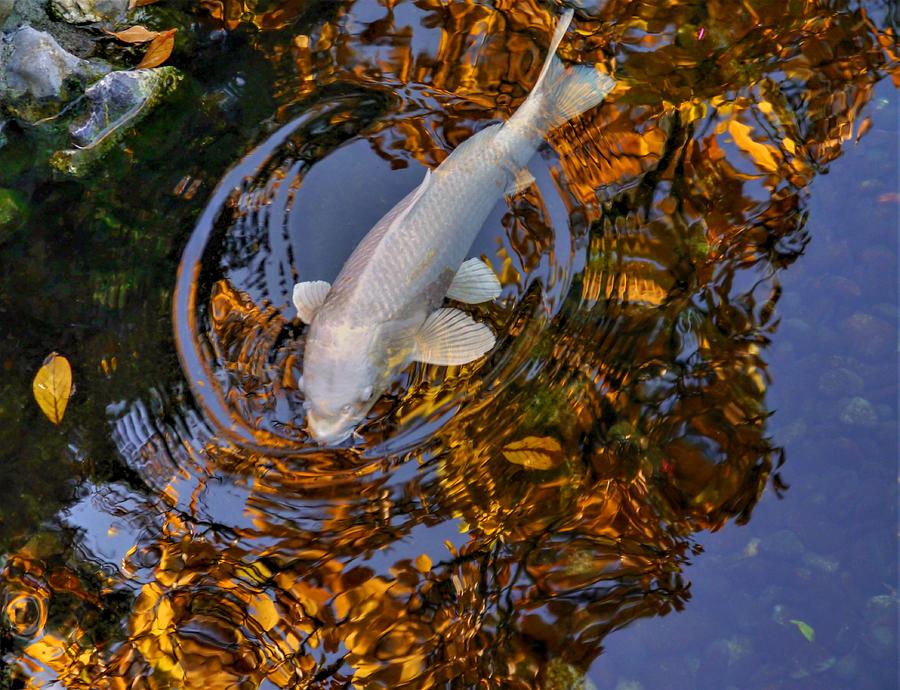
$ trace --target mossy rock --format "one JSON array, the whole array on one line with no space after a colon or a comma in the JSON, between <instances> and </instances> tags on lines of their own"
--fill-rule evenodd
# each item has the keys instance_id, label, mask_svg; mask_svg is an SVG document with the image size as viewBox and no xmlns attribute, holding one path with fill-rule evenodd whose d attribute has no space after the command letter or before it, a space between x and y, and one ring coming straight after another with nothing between
<instances>
[{"instance_id":1,"label":"mossy rock","mask_svg":"<svg viewBox=\"0 0 900 690\"><path fill-rule=\"evenodd\" d=\"M5 241L18 229L23 226L27 219L29 214L29 208L23 196L15 190L0 188L0 243Z\"/></svg>"},{"instance_id":2,"label":"mossy rock","mask_svg":"<svg viewBox=\"0 0 900 690\"><path fill-rule=\"evenodd\" d=\"M91 102L91 108L84 120L74 123L69 129L73 142L78 148L57 151L50 158L50 165L61 172L76 176L82 175L100 158L125 136L128 131L144 117L163 99L174 91L183 78L182 73L174 67L166 66L161 68L113 72L102 79L87 90L86 95Z\"/></svg>"}]
</instances>

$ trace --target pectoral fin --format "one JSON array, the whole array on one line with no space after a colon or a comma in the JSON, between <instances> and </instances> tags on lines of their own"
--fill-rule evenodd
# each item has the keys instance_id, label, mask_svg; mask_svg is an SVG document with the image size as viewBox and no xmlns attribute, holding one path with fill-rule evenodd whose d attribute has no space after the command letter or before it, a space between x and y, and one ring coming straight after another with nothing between
<instances>
[{"instance_id":1,"label":"pectoral fin","mask_svg":"<svg viewBox=\"0 0 900 690\"><path fill-rule=\"evenodd\" d=\"M310 324L316 312L325 301L331 287L330 283L323 281L308 281L295 284L293 291L293 302L298 312L299 317L306 324Z\"/></svg>"},{"instance_id":2,"label":"pectoral fin","mask_svg":"<svg viewBox=\"0 0 900 690\"><path fill-rule=\"evenodd\" d=\"M476 322L468 315L460 310L449 308L443 308L437 310L428 317L415 336L415 345L414 360L426 363L442 365L460 365L475 360L492 348L496 340L494 335L486 325Z\"/></svg>"},{"instance_id":3,"label":"pectoral fin","mask_svg":"<svg viewBox=\"0 0 900 690\"><path fill-rule=\"evenodd\" d=\"M454 300L470 304L476 304L492 300L499 296L502 290L499 280L490 267L483 261L477 258L473 258L464 262L456 274L447 292L447 297Z\"/></svg>"},{"instance_id":4,"label":"pectoral fin","mask_svg":"<svg viewBox=\"0 0 900 690\"><path fill-rule=\"evenodd\" d=\"M523 192L536 182L534 177L527 168L523 168L517 171L504 192L507 196L513 196Z\"/></svg>"}]
</instances>

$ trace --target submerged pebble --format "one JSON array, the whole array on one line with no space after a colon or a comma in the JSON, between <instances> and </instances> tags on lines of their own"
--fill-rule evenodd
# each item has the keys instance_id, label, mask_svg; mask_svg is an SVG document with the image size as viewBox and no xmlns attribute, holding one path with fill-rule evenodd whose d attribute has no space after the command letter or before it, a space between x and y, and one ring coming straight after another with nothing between
<instances>
[{"instance_id":1,"label":"submerged pebble","mask_svg":"<svg viewBox=\"0 0 900 690\"><path fill-rule=\"evenodd\" d=\"M896 337L895 330L883 320L871 314L860 312L856 312L841 323L841 327L849 337L852 345L865 355L871 357L875 357L888 354Z\"/></svg>"},{"instance_id":2,"label":"submerged pebble","mask_svg":"<svg viewBox=\"0 0 900 690\"><path fill-rule=\"evenodd\" d=\"M819 390L825 393L830 394L856 395L862 391L864 387L864 381L859 375L845 368L840 368L824 372L820 377L818 383Z\"/></svg>"},{"instance_id":3,"label":"submerged pebble","mask_svg":"<svg viewBox=\"0 0 900 690\"><path fill-rule=\"evenodd\" d=\"M872 428L878 424L878 416L872 404L864 398L860 397L854 397L842 405L839 415L840 422L851 426Z\"/></svg>"}]
</instances>

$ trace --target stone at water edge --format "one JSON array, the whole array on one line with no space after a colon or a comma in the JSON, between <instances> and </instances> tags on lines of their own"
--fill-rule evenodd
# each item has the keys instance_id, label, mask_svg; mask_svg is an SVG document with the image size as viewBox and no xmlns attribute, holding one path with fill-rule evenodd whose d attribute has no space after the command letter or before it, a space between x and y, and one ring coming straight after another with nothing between
<instances>
[{"instance_id":1,"label":"stone at water edge","mask_svg":"<svg viewBox=\"0 0 900 690\"><path fill-rule=\"evenodd\" d=\"M50 10L52 15L67 23L76 24L93 23L106 21L115 22L124 19L128 8L128 0L50 0Z\"/></svg>"},{"instance_id":2,"label":"stone at water edge","mask_svg":"<svg viewBox=\"0 0 900 690\"><path fill-rule=\"evenodd\" d=\"M90 102L90 111L85 119L72 124L69 129L73 143L79 148L55 152L51 158L51 165L62 172L77 175L104 153L155 106L176 88L183 76L175 67L165 66L157 68L112 72L86 90L85 95Z\"/></svg>"},{"instance_id":3,"label":"stone at water edge","mask_svg":"<svg viewBox=\"0 0 900 690\"><path fill-rule=\"evenodd\" d=\"M180 78L178 72L172 66L152 69L144 69L114 72L107 75L86 90L85 95L91 102L91 109L86 121L79 123L75 123L70 127L73 143L80 148L90 147L96 144L100 137L105 136L117 128L125 126L143 114L142 111L155 105L159 98L170 92Z\"/></svg>"},{"instance_id":4,"label":"stone at water edge","mask_svg":"<svg viewBox=\"0 0 900 690\"><path fill-rule=\"evenodd\" d=\"M102 63L83 60L64 50L50 34L25 26L6 36L0 42L0 104L20 120L31 122L59 113L59 105L71 98L70 85L88 83L110 71L110 67Z\"/></svg>"}]
</instances>

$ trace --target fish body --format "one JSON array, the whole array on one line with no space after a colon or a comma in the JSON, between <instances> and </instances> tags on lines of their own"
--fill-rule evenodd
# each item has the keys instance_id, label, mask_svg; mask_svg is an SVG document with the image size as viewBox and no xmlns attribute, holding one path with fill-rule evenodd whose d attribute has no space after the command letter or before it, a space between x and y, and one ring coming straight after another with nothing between
<instances>
[{"instance_id":1,"label":"fish body","mask_svg":"<svg viewBox=\"0 0 900 690\"><path fill-rule=\"evenodd\" d=\"M333 285L320 281L297 283L293 299L302 320L310 324L305 348L303 385L310 436L323 443L338 443L350 435L397 373L413 361L450 365L473 361L493 347L495 339L490 330L461 311L440 307L446 297L472 304L491 300L501 293L498 279L484 263L476 259L463 262L482 226L499 198L533 183L525 167L548 131L600 102L614 86L614 80L589 65L565 69L554 53L572 17L571 9L562 16L536 87L508 122L487 127L466 140L370 230L346 262Z\"/></svg>"}]
</instances>

